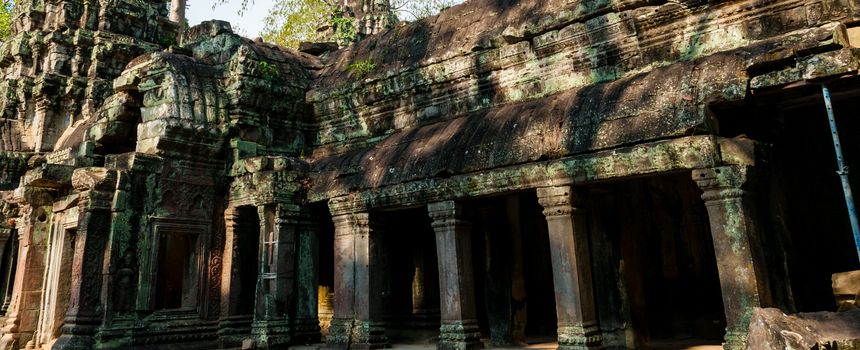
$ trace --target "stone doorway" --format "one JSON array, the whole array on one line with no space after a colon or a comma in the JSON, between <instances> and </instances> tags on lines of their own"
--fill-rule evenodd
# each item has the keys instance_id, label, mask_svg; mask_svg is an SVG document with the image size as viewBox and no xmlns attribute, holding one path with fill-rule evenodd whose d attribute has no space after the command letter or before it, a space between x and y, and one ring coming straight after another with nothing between
<instances>
[{"instance_id":1,"label":"stone doorway","mask_svg":"<svg viewBox=\"0 0 860 350\"><path fill-rule=\"evenodd\" d=\"M440 320L439 278L435 234L432 228L430 219L425 208L420 207L388 212L384 212L380 214L384 223L383 236L381 240L383 253L380 267L383 271L382 292L383 318L387 326L386 333L391 343L412 344L435 344L439 334Z\"/></svg>"},{"instance_id":2,"label":"stone doorway","mask_svg":"<svg viewBox=\"0 0 860 350\"><path fill-rule=\"evenodd\" d=\"M238 265L236 268L239 274L239 291L236 293L237 297L236 315L247 317L248 322L253 318L255 308L256 290L259 266L260 234L261 226L257 208L252 206L244 206L237 208L238 219L237 217L236 230L237 239L233 257Z\"/></svg>"},{"instance_id":3,"label":"stone doorway","mask_svg":"<svg viewBox=\"0 0 860 350\"><path fill-rule=\"evenodd\" d=\"M824 105L817 90L817 98L808 105L783 110L781 120L782 131L774 139L774 169L769 180L773 200L772 207L781 209L771 218L772 227L785 231L793 249L789 249L788 267L794 304L798 312L833 311L837 309L831 286L831 274L860 269L840 180L836 173L837 165L834 148ZM856 169L860 168L860 121L855 114L860 105L854 97L848 98L838 93L842 90L834 86L834 110L846 163L853 171L849 174L856 204L860 178Z\"/></svg>"},{"instance_id":4,"label":"stone doorway","mask_svg":"<svg viewBox=\"0 0 860 350\"><path fill-rule=\"evenodd\" d=\"M699 189L686 172L631 180L589 189L590 207L590 227L596 299L601 328L607 345L619 345L627 343L641 349L681 348L685 346L720 345L724 337L726 324L720 283L707 212ZM632 325L632 333L622 334L626 318Z\"/></svg>"},{"instance_id":5,"label":"stone doorway","mask_svg":"<svg viewBox=\"0 0 860 350\"><path fill-rule=\"evenodd\" d=\"M60 332L69 304L69 299L73 261L75 248L75 229L66 229L62 222L63 215L55 215L61 220L55 220L55 224L51 232L50 243L48 250L47 263L45 278L45 293L42 300L42 313L37 330L36 347L43 346L47 348L60 336Z\"/></svg>"},{"instance_id":6,"label":"stone doorway","mask_svg":"<svg viewBox=\"0 0 860 350\"><path fill-rule=\"evenodd\" d=\"M474 208L473 245L473 258L478 319L486 347L506 347L510 346L527 347L554 346L557 340L557 320L550 245L546 221L534 192L479 199L468 204Z\"/></svg>"}]
</instances>

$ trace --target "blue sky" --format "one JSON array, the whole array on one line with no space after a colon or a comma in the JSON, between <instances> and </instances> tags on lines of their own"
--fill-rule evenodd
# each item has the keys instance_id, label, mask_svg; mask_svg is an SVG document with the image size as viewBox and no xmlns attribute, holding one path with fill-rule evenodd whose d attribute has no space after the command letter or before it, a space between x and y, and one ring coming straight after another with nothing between
<instances>
[{"instance_id":1,"label":"blue sky","mask_svg":"<svg viewBox=\"0 0 860 350\"><path fill-rule=\"evenodd\" d=\"M192 0L187 2L189 6L186 13L190 25L193 26L203 21L214 19L225 20L231 23L234 31L251 38L259 36L259 32L264 28L263 20L274 4L274 0L256 0L252 6L241 16L237 13L242 0L232 0L227 4L219 6L213 10L211 2L196 1Z\"/></svg>"},{"instance_id":2,"label":"blue sky","mask_svg":"<svg viewBox=\"0 0 860 350\"><path fill-rule=\"evenodd\" d=\"M189 0L186 15L191 26L198 24L203 21L214 19L225 20L231 23L234 31L247 37L254 38L258 36L264 26L263 20L274 4L274 0L253 0L254 4L241 16L237 13L242 0L230 0L228 4L221 5L214 9L212 7L211 2ZM462 0L457 0L456 3L462 2Z\"/></svg>"}]
</instances>

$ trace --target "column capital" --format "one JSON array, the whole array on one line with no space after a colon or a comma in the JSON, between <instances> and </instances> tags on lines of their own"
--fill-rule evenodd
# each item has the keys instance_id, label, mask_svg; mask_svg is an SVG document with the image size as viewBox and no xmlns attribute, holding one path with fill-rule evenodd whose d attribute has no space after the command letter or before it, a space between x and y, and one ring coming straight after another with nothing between
<instances>
[{"instance_id":1,"label":"column capital","mask_svg":"<svg viewBox=\"0 0 860 350\"><path fill-rule=\"evenodd\" d=\"M428 213L432 221L432 227L437 228L452 226L468 226L469 224L465 214L465 208L461 203L450 201L431 203L427 205Z\"/></svg>"},{"instance_id":2,"label":"column capital","mask_svg":"<svg viewBox=\"0 0 860 350\"><path fill-rule=\"evenodd\" d=\"M548 218L559 216L567 216L576 213L584 212L583 201L584 195L582 190L568 186L558 186L554 187L537 188L538 203L544 208L543 214Z\"/></svg>"},{"instance_id":3,"label":"column capital","mask_svg":"<svg viewBox=\"0 0 860 350\"><path fill-rule=\"evenodd\" d=\"M353 194L329 199L328 204L329 210L332 216L336 216L359 212L366 212L367 208L361 201L358 194Z\"/></svg>"},{"instance_id":4,"label":"column capital","mask_svg":"<svg viewBox=\"0 0 860 350\"><path fill-rule=\"evenodd\" d=\"M754 181L754 173L752 167L746 166L724 166L718 167L692 170L692 178L704 192L702 198L707 202L742 197L745 192L748 192L748 188Z\"/></svg>"},{"instance_id":5,"label":"column capital","mask_svg":"<svg viewBox=\"0 0 860 350\"><path fill-rule=\"evenodd\" d=\"M335 227L335 236L345 236L358 234L362 232L366 232L370 230L370 214L366 212L357 212L353 213L341 213L332 217Z\"/></svg>"}]
</instances>

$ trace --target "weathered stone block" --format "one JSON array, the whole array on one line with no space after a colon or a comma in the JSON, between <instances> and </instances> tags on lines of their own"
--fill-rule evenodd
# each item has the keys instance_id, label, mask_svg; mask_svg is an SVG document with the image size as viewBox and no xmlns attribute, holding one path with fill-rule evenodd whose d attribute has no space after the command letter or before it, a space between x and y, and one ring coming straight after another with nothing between
<instances>
[{"instance_id":1,"label":"weathered stone block","mask_svg":"<svg viewBox=\"0 0 860 350\"><path fill-rule=\"evenodd\" d=\"M765 349L796 349L833 348L833 344L838 344L838 349L860 349L860 310L855 310L839 313L826 312L804 313L793 315L787 315L776 309L765 309L755 308L750 324L748 349L752 350Z\"/></svg>"},{"instance_id":2,"label":"weathered stone block","mask_svg":"<svg viewBox=\"0 0 860 350\"><path fill-rule=\"evenodd\" d=\"M860 309L860 270L856 271L853 271L841 273L832 274L832 285L833 293L840 311Z\"/></svg>"}]
</instances>

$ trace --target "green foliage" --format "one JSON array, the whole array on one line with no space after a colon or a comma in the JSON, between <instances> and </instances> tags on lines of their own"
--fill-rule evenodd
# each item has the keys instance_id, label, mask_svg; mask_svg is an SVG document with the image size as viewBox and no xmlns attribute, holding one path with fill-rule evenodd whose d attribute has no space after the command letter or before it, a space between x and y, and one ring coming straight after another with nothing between
<instances>
[{"instance_id":1,"label":"green foliage","mask_svg":"<svg viewBox=\"0 0 860 350\"><path fill-rule=\"evenodd\" d=\"M12 14L14 5L14 1L10 0L2 0L2 7L0 7L0 41L5 41L11 36L12 32Z\"/></svg>"},{"instance_id":2,"label":"green foliage","mask_svg":"<svg viewBox=\"0 0 860 350\"><path fill-rule=\"evenodd\" d=\"M432 16L447 8L462 2L458 0L390 0L391 8L398 14L398 18L408 21L414 21L426 17Z\"/></svg>"},{"instance_id":3,"label":"green foliage","mask_svg":"<svg viewBox=\"0 0 860 350\"><path fill-rule=\"evenodd\" d=\"M370 59L366 59L364 60L357 60L347 66L347 70L354 78L359 79L364 77L371 72L376 68L375 63Z\"/></svg>"},{"instance_id":4,"label":"green foliage","mask_svg":"<svg viewBox=\"0 0 860 350\"><path fill-rule=\"evenodd\" d=\"M356 40L357 36L357 31L355 27L354 22L352 18L344 17L342 13L336 13L331 19L331 24L333 28L336 38L341 41L346 42L351 42Z\"/></svg>"},{"instance_id":5,"label":"green foliage","mask_svg":"<svg viewBox=\"0 0 860 350\"><path fill-rule=\"evenodd\" d=\"M259 61L257 69L257 73L264 79L270 82L276 81L280 76L280 71L276 65L265 61Z\"/></svg>"},{"instance_id":6,"label":"green foliage","mask_svg":"<svg viewBox=\"0 0 860 350\"><path fill-rule=\"evenodd\" d=\"M334 1L330 2L326 0L276 0L273 9L264 20L265 25L261 36L267 41L287 47L297 48L302 41L317 41L317 29L331 23L335 17L336 7ZM348 28L341 20L339 27L342 35L348 36L350 30L354 33L351 23Z\"/></svg>"},{"instance_id":7,"label":"green foliage","mask_svg":"<svg viewBox=\"0 0 860 350\"><path fill-rule=\"evenodd\" d=\"M265 19L265 26L261 36L267 41L283 46L296 48L302 41L315 41L327 39L318 36L318 30L328 25L333 29L335 39L347 42L355 40L358 35L352 19L342 13L338 5L342 1L328 0L277 0L273 9ZM398 18L408 20L414 20L433 15L445 8L461 2L463 0L390 0L392 10L398 14ZM250 0L241 0L245 3Z\"/></svg>"}]
</instances>

